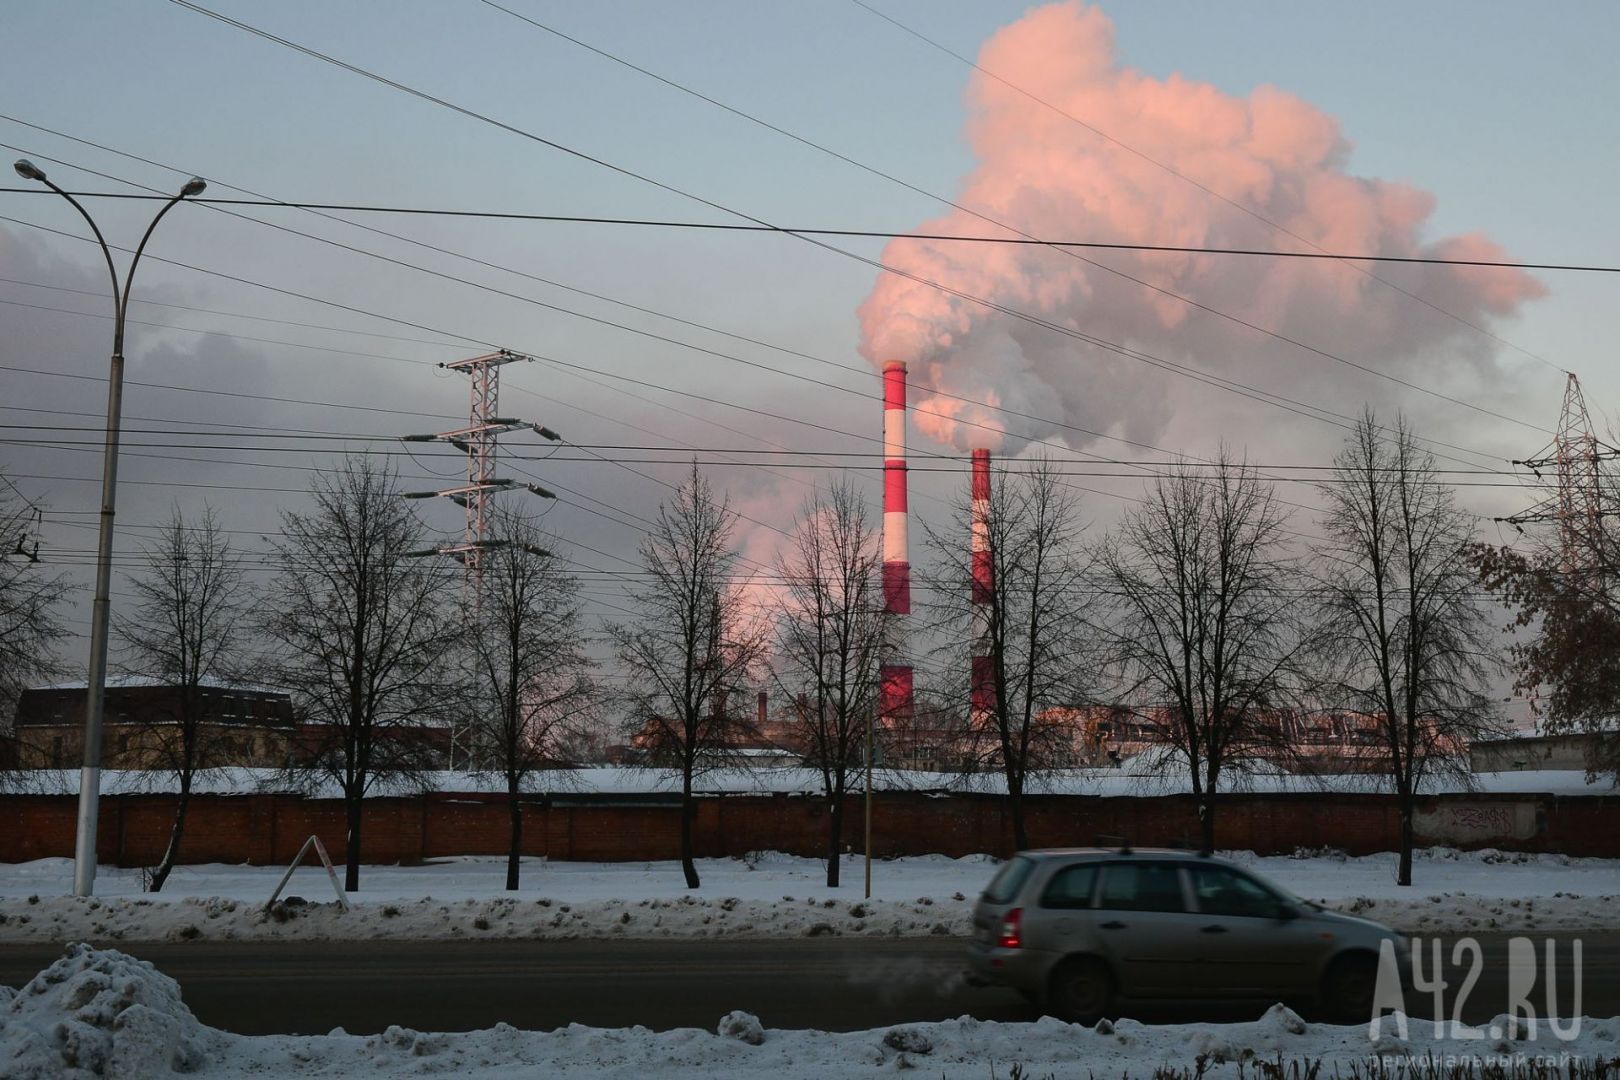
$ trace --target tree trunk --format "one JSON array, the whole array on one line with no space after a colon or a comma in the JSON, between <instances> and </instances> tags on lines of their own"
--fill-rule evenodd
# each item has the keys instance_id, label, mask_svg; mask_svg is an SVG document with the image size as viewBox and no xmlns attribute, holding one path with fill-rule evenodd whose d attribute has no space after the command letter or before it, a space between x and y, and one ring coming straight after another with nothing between
<instances>
[{"instance_id":1,"label":"tree trunk","mask_svg":"<svg viewBox=\"0 0 1620 1080\"><path fill-rule=\"evenodd\" d=\"M840 887L841 841L844 807L844 799L842 790L832 794L829 810L829 822L827 866L827 886L831 888Z\"/></svg>"},{"instance_id":2,"label":"tree trunk","mask_svg":"<svg viewBox=\"0 0 1620 1080\"><path fill-rule=\"evenodd\" d=\"M362 796L357 794L346 794L347 825L345 883L344 888L346 892L357 892L359 885L359 871L361 854Z\"/></svg>"},{"instance_id":3,"label":"tree trunk","mask_svg":"<svg viewBox=\"0 0 1620 1080\"><path fill-rule=\"evenodd\" d=\"M176 862L183 834L189 802L191 784L189 777L182 777L180 788L176 804L175 818L172 827L168 845L152 877L149 890L154 893L160 891Z\"/></svg>"},{"instance_id":4,"label":"tree trunk","mask_svg":"<svg viewBox=\"0 0 1620 1080\"><path fill-rule=\"evenodd\" d=\"M1399 798L1399 860L1397 876L1397 885L1409 887L1412 883L1412 865L1414 838L1414 796L1409 792L1402 792Z\"/></svg>"},{"instance_id":5,"label":"tree trunk","mask_svg":"<svg viewBox=\"0 0 1620 1080\"><path fill-rule=\"evenodd\" d=\"M688 763L683 772L683 787L681 813L681 832L680 841L682 866L687 888L692 889L700 888L700 881L693 858L693 826L696 807L692 792L691 767Z\"/></svg>"},{"instance_id":6,"label":"tree trunk","mask_svg":"<svg viewBox=\"0 0 1620 1080\"><path fill-rule=\"evenodd\" d=\"M1022 799L1022 780L1008 776L1008 806L1011 818L1014 838L1014 851L1029 850L1029 844L1025 816L1025 809Z\"/></svg>"},{"instance_id":7,"label":"tree trunk","mask_svg":"<svg viewBox=\"0 0 1620 1080\"><path fill-rule=\"evenodd\" d=\"M508 779L508 801L510 821L510 837L506 881L505 888L510 891L519 889L522 834L522 810L516 779Z\"/></svg>"},{"instance_id":8,"label":"tree trunk","mask_svg":"<svg viewBox=\"0 0 1620 1080\"><path fill-rule=\"evenodd\" d=\"M1214 792L1207 791L1199 798L1198 811L1201 834L1201 852L1206 855L1212 855L1215 850L1215 827L1216 809Z\"/></svg>"}]
</instances>

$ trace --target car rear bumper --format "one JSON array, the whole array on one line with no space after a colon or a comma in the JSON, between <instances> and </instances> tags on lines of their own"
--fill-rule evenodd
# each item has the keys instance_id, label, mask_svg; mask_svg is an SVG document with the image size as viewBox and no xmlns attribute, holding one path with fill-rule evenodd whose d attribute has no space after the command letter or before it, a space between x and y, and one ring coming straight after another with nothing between
<instances>
[{"instance_id":1,"label":"car rear bumper","mask_svg":"<svg viewBox=\"0 0 1620 1080\"><path fill-rule=\"evenodd\" d=\"M969 945L965 975L970 984L982 986L1005 986L1037 996L1042 992L1052 957L1046 953L1025 948L1013 949L1002 948L979 942Z\"/></svg>"}]
</instances>

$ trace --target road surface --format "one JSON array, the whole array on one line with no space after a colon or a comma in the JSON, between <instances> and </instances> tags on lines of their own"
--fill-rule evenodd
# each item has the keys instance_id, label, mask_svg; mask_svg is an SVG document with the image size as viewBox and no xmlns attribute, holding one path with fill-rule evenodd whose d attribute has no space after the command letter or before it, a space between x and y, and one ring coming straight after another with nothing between
<instances>
[{"instance_id":1,"label":"road surface","mask_svg":"<svg viewBox=\"0 0 1620 1080\"><path fill-rule=\"evenodd\" d=\"M186 1001L203 1023L242 1033L323 1033L340 1026L351 1033L372 1033L394 1024L430 1031L474 1030L502 1022L526 1029L552 1029L573 1022L596 1026L712 1027L733 1008L754 1012L767 1027L852 1030L961 1016L1003 1021L1034 1020L1036 1013L1011 991L968 987L959 976L963 943L954 939L817 938L785 940L740 939L715 941L277 942L104 943L150 961L179 981ZM1583 934L1583 1013L1595 1016L1620 1016L1620 933ZM1468 998L1463 1019L1475 1024L1507 1011L1506 937L1482 937L1484 971ZM0 946L0 985L20 986L61 952L53 946ZM1252 1020L1260 1010L1201 1007L1149 1010L1133 1006L1128 1013L1142 1020ZM1569 1014L1570 934L1558 935L1562 1013ZM1429 1015L1427 999L1409 999L1412 1016ZM1461 985L1464 967L1447 968L1452 984Z\"/></svg>"}]
</instances>

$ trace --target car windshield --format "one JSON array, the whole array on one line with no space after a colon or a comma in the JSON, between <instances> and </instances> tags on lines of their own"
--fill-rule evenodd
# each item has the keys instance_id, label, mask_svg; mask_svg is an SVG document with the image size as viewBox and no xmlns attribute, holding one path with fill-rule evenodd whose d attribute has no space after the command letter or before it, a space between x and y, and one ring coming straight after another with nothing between
<instances>
[{"instance_id":1,"label":"car windshield","mask_svg":"<svg viewBox=\"0 0 1620 1080\"><path fill-rule=\"evenodd\" d=\"M981 895L985 901L994 904L1005 904L1014 898L1028 877L1034 865L1033 861L1022 856L1016 856L1002 867Z\"/></svg>"},{"instance_id":2,"label":"car windshield","mask_svg":"<svg viewBox=\"0 0 1620 1080\"><path fill-rule=\"evenodd\" d=\"M1314 910L1325 910L1318 904L1301 897L1269 878L1248 869L1247 873L1270 891L1285 899L1302 907Z\"/></svg>"}]
</instances>

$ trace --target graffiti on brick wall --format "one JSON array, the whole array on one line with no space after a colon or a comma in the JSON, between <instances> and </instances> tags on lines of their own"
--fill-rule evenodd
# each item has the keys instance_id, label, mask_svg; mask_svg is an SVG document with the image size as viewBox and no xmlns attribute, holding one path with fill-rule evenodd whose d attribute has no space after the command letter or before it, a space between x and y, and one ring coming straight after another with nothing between
<instances>
[{"instance_id":1,"label":"graffiti on brick wall","mask_svg":"<svg viewBox=\"0 0 1620 1080\"><path fill-rule=\"evenodd\" d=\"M1419 810L1414 824L1419 837L1429 842L1470 843L1492 840L1529 839L1535 834L1536 817L1534 803L1447 803Z\"/></svg>"}]
</instances>

